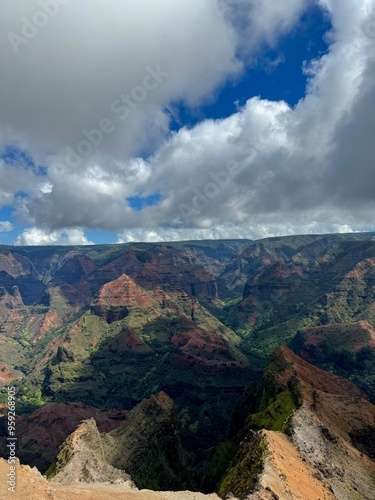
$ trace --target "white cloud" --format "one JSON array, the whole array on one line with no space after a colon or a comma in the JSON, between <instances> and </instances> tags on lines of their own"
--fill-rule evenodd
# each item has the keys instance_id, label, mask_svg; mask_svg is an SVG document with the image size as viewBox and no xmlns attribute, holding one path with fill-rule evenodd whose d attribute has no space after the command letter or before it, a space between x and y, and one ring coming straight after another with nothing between
<instances>
[{"instance_id":1,"label":"white cloud","mask_svg":"<svg viewBox=\"0 0 375 500\"><path fill-rule=\"evenodd\" d=\"M38 178L27 170L0 166L0 203L10 203L16 191L25 190L30 196L17 201L17 210L34 228L21 235L21 241L58 241L64 228L98 228L119 231L121 241L202 237L250 237L297 232L318 232L356 230L373 227L373 210L375 202L374 151L372 133L375 127L373 109L375 97L375 40L365 34L363 27L375 11L375 0L319 0L332 21L329 52L304 68L310 77L306 96L293 109L285 103L252 98L232 116L223 120L206 120L192 128L170 135L168 109L180 100L189 105L197 105L215 96L215 90L229 78L238 78L243 64L253 64L263 44L274 45L281 34L292 30L301 14L314 0L289 0L284 2L245 0L188 0L154 2L150 0L101 2L83 0L69 3L16 57L9 46L0 53L9 70L1 74L0 105L2 109L3 136L9 138L9 129L48 162L49 172L45 178ZM112 100L141 83L146 67L157 65L172 74L131 113L124 127L118 127L77 170L59 165L57 151L67 144L75 145L82 137L81 130L94 128L107 115ZM28 9L26 15L32 15L38 1L7 2L0 23L0 31L20 28L15 6ZM159 191L163 200L156 206L137 212L129 207L126 198L137 194L148 195ZM213 175L222 176L231 161L238 161L243 169L218 188L212 187ZM183 206L192 208L190 216L184 218ZM138 153L151 154L146 161L136 157ZM206 201L202 199L206 192L211 194ZM67 24L70 28L68 41L66 34Z\"/></svg>"},{"instance_id":2,"label":"white cloud","mask_svg":"<svg viewBox=\"0 0 375 500\"><path fill-rule=\"evenodd\" d=\"M285 34L292 30L295 26L301 15L307 8L315 3L314 0L284 0L280 2L273 0L230 0L221 0L221 4L227 16L236 27L237 36L239 41L239 46L242 53L254 58L262 45L274 46L278 40L280 34Z\"/></svg>"},{"instance_id":3,"label":"white cloud","mask_svg":"<svg viewBox=\"0 0 375 500\"><path fill-rule=\"evenodd\" d=\"M22 234L18 236L14 244L18 246L41 245L90 245L95 244L89 241L85 235L83 230L77 228L73 229L67 229L63 231L54 231L50 232L46 230L39 229L34 227L24 230Z\"/></svg>"},{"instance_id":4,"label":"white cloud","mask_svg":"<svg viewBox=\"0 0 375 500\"><path fill-rule=\"evenodd\" d=\"M40 179L37 179L33 172L21 165L8 165L0 159L0 208L5 205L12 205L14 202L16 193L22 191L27 190L31 192L38 186ZM1 139L0 141L0 152L1 150Z\"/></svg>"},{"instance_id":5,"label":"white cloud","mask_svg":"<svg viewBox=\"0 0 375 500\"><path fill-rule=\"evenodd\" d=\"M349 233L354 232L353 228L344 224L328 224L322 221L311 221L308 223L288 223L282 222L278 223L258 223L254 221L250 224L245 224L235 225L231 224L221 225L205 229L173 229L169 228L154 230L137 229L125 231L118 236L117 243L141 242L182 241L190 240L213 239L251 239L253 240L270 237L300 234L316 234ZM368 231L371 227L363 226L358 231Z\"/></svg>"},{"instance_id":6,"label":"white cloud","mask_svg":"<svg viewBox=\"0 0 375 500\"><path fill-rule=\"evenodd\" d=\"M10 222L8 221L0 221L0 233L5 232L10 232L14 229L14 225Z\"/></svg>"},{"instance_id":7,"label":"white cloud","mask_svg":"<svg viewBox=\"0 0 375 500\"><path fill-rule=\"evenodd\" d=\"M374 150L372 135L375 125L372 109L375 98L375 68L373 62L375 55L375 40L366 37L361 28L369 15L369 5L375 6L374 1L349 1L324 3L330 8L334 28L329 53L310 66L310 79L307 96L293 109L284 104L251 98L244 108L227 119L219 121L205 121L194 128L181 130L162 146L146 165L153 171L147 190L165 188L166 196L158 209L143 212L149 225L175 226L181 216L181 204L191 207L191 216L183 219L184 230L213 232L222 226L224 221L235 226L232 234L244 235L243 222L249 226L245 232L249 237L260 232L273 234L288 233L288 226L299 232L310 232L311 224L316 232L326 232L327 228L337 230L373 228L373 210L375 203L375 179L373 167ZM236 160L244 166L242 172L231 178L231 182L209 199L204 195L211 180L210 172L224 172L228 161ZM272 218L278 221L278 228L263 220ZM297 216L300 224L289 224ZM247 154L253 145L258 150Z\"/></svg>"},{"instance_id":8,"label":"white cloud","mask_svg":"<svg viewBox=\"0 0 375 500\"><path fill-rule=\"evenodd\" d=\"M66 145L75 146L83 137L82 130L95 128L104 117L112 118L111 102L141 84L148 66L154 68L158 65L170 75L158 88L150 92L146 100L123 122L116 121L116 130L100 149L122 159L142 147L146 139L152 141L168 132L168 122L163 111L164 106L173 101L181 100L195 105L210 97L215 88L241 69L241 63L236 57L235 33L220 11L216 0L164 0L157 2L150 0L110 0L104 3L98 0L80 0L61 7L60 12L26 45L16 55L10 43L2 48L2 65L8 69L0 77L2 91L0 97L3 123L38 150L57 152ZM23 15L30 19L40 10L40 2L35 0L17 0L3 5L0 23L0 31L5 39L9 32L22 33Z\"/></svg>"}]
</instances>

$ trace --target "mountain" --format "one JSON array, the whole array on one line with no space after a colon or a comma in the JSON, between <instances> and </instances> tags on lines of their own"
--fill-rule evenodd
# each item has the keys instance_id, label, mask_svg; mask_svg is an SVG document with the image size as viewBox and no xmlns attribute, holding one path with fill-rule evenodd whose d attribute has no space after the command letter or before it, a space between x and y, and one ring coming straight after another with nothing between
<instances>
[{"instance_id":1,"label":"mountain","mask_svg":"<svg viewBox=\"0 0 375 500\"><path fill-rule=\"evenodd\" d=\"M255 414L248 415L245 426L236 438L241 440L238 451L221 481L218 490L222 499L230 492L240 499L248 498L248 494L254 494L254 498L290 498L304 500L310 498L336 498L344 500L373 498L375 479L375 407L357 387L346 379L326 372L304 361L283 345L275 353L265 373L258 395L258 407Z\"/></svg>"},{"instance_id":2,"label":"mountain","mask_svg":"<svg viewBox=\"0 0 375 500\"><path fill-rule=\"evenodd\" d=\"M75 430L82 420L94 418L100 432L108 432L119 426L124 419L127 412L119 410L102 411L97 408L87 406L80 403L48 403L30 414L16 415L17 439L18 456L22 463L31 464L43 472L47 470L55 459L60 446L66 438ZM0 449L6 450L7 440L6 419L0 419L0 424L2 428L0 432Z\"/></svg>"},{"instance_id":3,"label":"mountain","mask_svg":"<svg viewBox=\"0 0 375 500\"><path fill-rule=\"evenodd\" d=\"M182 486L187 486L189 481L186 456L180 442L177 426L177 416L173 402L164 392L144 400L129 413L123 423L116 429L107 433L100 434L94 419L86 420L73 432L61 446L56 460L48 474L55 481L65 484L83 481L94 482L104 482L106 477L120 478L125 482L130 480L130 476L124 475L124 471L129 474L139 488L146 488L156 490L177 490Z\"/></svg>"},{"instance_id":4,"label":"mountain","mask_svg":"<svg viewBox=\"0 0 375 500\"><path fill-rule=\"evenodd\" d=\"M375 319L374 315L375 291L373 285L375 277L375 241L372 235L330 235L317 237L298 237L276 238L247 245L238 256L239 267L245 270L248 275L242 297L228 312L226 323L237 331L251 332L247 342L248 350L261 356L268 355L281 343L289 341L298 330L305 327L365 320L373 325ZM262 338L267 338L267 343L262 342Z\"/></svg>"},{"instance_id":5,"label":"mountain","mask_svg":"<svg viewBox=\"0 0 375 500\"><path fill-rule=\"evenodd\" d=\"M357 321L359 322L342 323L312 327L299 331L290 344L294 351L304 359L324 369L341 375L348 378L368 394L372 402L375 402L375 328L366 321Z\"/></svg>"},{"instance_id":6,"label":"mountain","mask_svg":"<svg viewBox=\"0 0 375 500\"><path fill-rule=\"evenodd\" d=\"M375 477L375 407L357 387L346 379L326 372L306 362L283 345L274 354L256 391L255 405L250 413L245 410L244 424L229 442L221 444L214 453L208 475L212 474L220 461L226 463L219 478L217 489L220 498L267 500L281 499L310 500L353 499L372 500ZM206 496L186 491L177 491L179 485L190 486L188 455L181 446L174 403L166 394L160 393L143 401L127 414L121 424L112 431L100 433L94 418L85 420L71 433L60 447L57 457L47 473L48 481L35 469L17 465L18 489L23 495L12 498L103 498L108 493L115 498L153 499L162 498L219 498L214 494ZM150 487L157 490L174 489L177 493L155 493L137 488ZM232 450L226 458L223 454L223 448ZM5 461L0 459L0 471L5 469Z\"/></svg>"},{"instance_id":7,"label":"mountain","mask_svg":"<svg viewBox=\"0 0 375 500\"><path fill-rule=\"evenodd\" d=\"M239 349L240 339L237 334L224 325L201 304L200 296L209 301L218 301L216 278L225 263L245 242L204 242L163 245L118 245L99 247L3 248L0 261L4 280L3 310L0 337L3 347L0 354L0 361L4 366L4 384L14 376L23 382L18 386L19 412L30 411L49 402L80 402L103 409L131 409L143 399L162 389L175 398L180 411L184 411L185 430L183 438L193 447L200 446L205 438L207 446L220 441L225 431L225 421L229 421L232 406L246 384L251 370L247 358ZM224 401L220 389L225 391ZM198 424L201 428L197 435Z\"/></svg>"},{"instance_id":8,"label":"mountain","mask_svg":"<svg viewBox=\"0 0 375 500\"><path fill-rule=\"evenodd\" d=\"M153 482L147 484L146 471L132 467L133 459L121 465L137 484L166 489L186 486L206 492L217 491L239 448L235 436L245 437L246 426L255 433L266 431L259 440L276 449L285 445L285 436L269 434L286 430L290 409L298 411L298 398L292 387L269 395L264 388L270 370L266 368L278 347L286 344L300 357L319 368L350 380L375 403L375 366L374 339L375 317L375 235L366 234L312 235L270 238L256 241L234 240L66 247L0 247L0 387L15 385L17 394L18 455L23 463L38 467L44 473L51 467L61 445L83 420L94 418L99 432L110 435L129 425L128 435L138 433L128 416L144 406L152 412L149 401L161 393L172 401L174 425L181 457L180 470L187 468L187 479L174 470L175 482L160 484L157 480L159 473L153 472ZM0 393L0 448L6 439L5 413L6 389ZM370 434L361 428L359 433L345 437L364 443ZM45 429L57 428L52 440L47 438ZM108 465L116 468L118 458ZM356 428L348 419L348 428Z\"/></svg>"}]
</instances>

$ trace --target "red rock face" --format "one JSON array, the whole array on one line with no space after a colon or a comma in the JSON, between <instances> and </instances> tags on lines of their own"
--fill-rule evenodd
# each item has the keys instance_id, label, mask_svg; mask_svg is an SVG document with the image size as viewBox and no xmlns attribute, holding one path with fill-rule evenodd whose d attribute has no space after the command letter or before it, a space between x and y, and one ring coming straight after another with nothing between
<instances>
[{"instance_id":1,"label":"red rock face","mask_svg":"<svg viewBox=\"0 0 375 500\"><path fill-rule=\"evenodd\" d=\"M128 276L124 274L117 279L104 285L101 289L98 295L97 304L107 306L134 306L136 305L144 307L150 306L152 303L151 297Z\"/></svg>"},{"instance_id":2,"label":"red rock face","mask_svg":"<svg viewBox=\"0 0 375 500\"><path fill-rule=\"evenodd\" d=\"M207 364L209 365L214 364L219 365L232 361L236 361L236 366L238 359L238 352L235 352L232 346L221 336L198 327L192 327L188 331L175 334L172 338L172 344L178 349L185 359L194 359L196 363Z\"/></svg>"},{"instance_id":3,"label":"red rock face","mask_svg":"<svg viewBox=\"0 0 375 500\"><path fill-rule=\"evenodd\" d=\"M157 253L145 252L137 252L131 251L127 254L120 257L104 267L91 278L94 280L102 281L104 276L107 276L106 282L110 276L111 280L124 273L131 277L136 283L146 290L153 290L160 288L168 292L178 292L182 290L191 295L198 295L202 293L206 294L209 298L213 299L217 298L217 287L215 275L208 269L202 265L192 262L193 256L186 252L178 249L171 249L160 246Z\"/></svg>"},{"instance_id":4,"label":"red rock face","mask_svg":"<svg viewBox=\"0 0 375 500\"><path fill-rule=\"evenodd\" d=\"M325 325L316 327L312 327L303 331L305 342L304 341L305 346L316 346L325 341L328 341L335 344L336 349L346 349L355 352L366 346L370 346L375 347L375 329L367 321L359 321L361 322L349 323L342 323L331 325Z\"/></svg>"},{"instance_id":5,"label":"red rock face","mask_svg":"<svg viewBox=\"0 0 375 500\"><path fill-rule=\"evenodd\" d=\"M3 363L0 363L0 382L4 385L9 383L10 381L14 381L19 379L22 377L19 375L15 375L10 368L10 367ZM2 405L1 405L4 409L6 407ZM0 415L2 412L0 407L0 409Z\"/></svg>"},{"instance_id":6,"label":"red rock face","mask_svg":"<svg viewBox=\"0 0 375 500\"><path fill-rule=\"evenodd\" d=\"M365 273L369 273L374 274L375 268L375 258L369 258L360 262L356 265L354 269L347 274L347 278L357 280L362 278L363 280L363 274Z\"/></svg>"},{"instance_id":7,"label":"red rock face","mask_svg":"<svg viewBox=\"0 0 375 500\"><path fill-rule=\"evenodd\" d=\"M106 283L100 290L95 300L91 306L92 313L103 318L109 324L119 321L127 317L129 313L129 308L134 307L147 307L151 306L153 302L151 297L126 274L122 274L120 277L113 281Z\"/></svg>"},{"instance_id":8,"label":"red rock face","mask_svg":"<svg viewBox=\"0 0 375 500\"><path fill-rule=\"evenodd\" d=\"M375 458L373 445L375 441L375 406L369 401L364 393L350 381L322 370L306 362L289 349L282 345L275 354L272 372L275 379L286 388L292 376L297 380L303 409L312 414L330 440L338 444L338 449L344 450L344 456L349 454L354 461L361 461L363 465L371 470L372 476L375 472L375 464L366 457ZM329 461L334 463L334 458L331 454ZM368 457L359 454L358 450L365 453ZM353 443L357 450L352 450Z\"/></svg>"},{"instance_id":9,"label":"red rock face","mask_svg":"<svg viewBox=\"0 0 375 500\"><path fill-rule=\"evenodd\" d=\"M306 392L305 397L310 401L311 395L308 388L314 388L333 396L345 396L354 399L358 398L363 399L363 402L367 401L375 423L375 406L368 402L363 393L352 383L348 380L320 369L303 360L295 353L285 346L281 346L277 351L274 358L279 365L283 368L276 376L281 383L286 386L291 375L295 375L302 384L306 385ZM360 411L359 406L356 411Z\"/></svg>"},{"instance_id":10,"label":"red rock face","mask_svg":"<svg viewBox=\"0 0 375 500\"><path fill-rule=\"evenodd\" d=\"M124 353L128 352L130 354L145 354L152 353L152 349L138 336L133 331L129 330L123 330L117 337L113 344L113 349L118 353Z\"/></svg>"},{"instance_id":11,"label":"red rock face","mask_svg":"<svg viewBox=\"0 0 375 500\"><path fill-rule=\"evenodd\" d=\"M33 339L32 343L34 344L36 343L53 328L54 328L62 324L61 318L60 318L58 313L54 310L52 310L47 313L45 317L42 325L39 331L39 335L38 335Z\"/></svg>"}]
</instances>

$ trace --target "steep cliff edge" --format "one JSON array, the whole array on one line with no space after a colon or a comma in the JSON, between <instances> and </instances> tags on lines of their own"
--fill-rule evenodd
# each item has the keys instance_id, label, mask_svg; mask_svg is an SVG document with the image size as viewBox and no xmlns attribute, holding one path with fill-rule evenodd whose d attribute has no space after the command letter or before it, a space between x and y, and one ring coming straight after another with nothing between
<instances>
[{"instance_id":1,"label":"steep cliff edge","mask_svg":"<svg viewBox=\"0 0 375 500\"><path fill-rule=\"evenodd\" d=\"M188 478L186 458L180 442L177 426L177 416L173 402L166 394L162 392L144 400L131 411L121 426L109 433L103 435L103 448L105 457L109 463L127 471L131 476L139 488L146 488L158 490L177 489L188 484Z\"/></svg>"},{"instance_id":2,"label":"steep cliff edge","mask_svg":"<svg viewBox=\"0 0 375 500\"><path fill-rule=\"evenodd\" d=\"M69 435L75 430L82 420L94 418L100 432L108 432L119 426L126 412L112 410L107 412L103 412L96 408L86 406L81 403L49 403L30 414L21 415L16 417L17 433L18 440L17 445L17 455L21 462L27 464L35 466L43 473L47 470L56 457L60 446ZM6 450L7 431L5 425L5 419L0 419L0 449Z\"/></svg>"},{"instance_id":3,"label":"steep cliff edge","mask_svg":"<svg viewBox=\"0 0 375 500\"><path fill-rule=\"evenodd\" d=\"M120 484L125 484L131 488L135 487L129 475L123 471L109 465L106 461L101 438L95 420L92 418L81 423L78 427L67 439L61 447L55 463L52 467L54 471L53 477L54 481L66 485L73 483L101 483L106 482Z\"/></svg>"},{"instance_id":4,"label":"steep cliff edge","mask_svg":"<svg viewBox=\"0 0 375 500\"><path fill-rule=\"evenodd\" d=\"M261 385L258 413L248 417L237 454L221 482L218 493L223 498L232 493L242 500L246 498L262 499L291 498L310 500L336 498L340 500L372 500L375 483L375 467L373 447L375 435L375 407L359 389L347 380L319 369L304 361L283 345L275 353ZM264 427L270 430L257 430ZM290 400L295 402L294 408Z\"/></svg>"},{"instance_id":5,"label":"steep cliff edge","mask_svg":"<svg viewBox=\"0 0 375 500\"><path fill-rule=\"evenodd\" d=\"M139 488L147 488L155 490L176 490L187 486L188 480L186 457L180 443L177 427L177 416L173 402L167 395L162 392L143 401L132 410L126 417L124 422L116 429L108 433L100 434L94 419L84 421L62 444L56 460L52 465L48 473L54 480L66 485L72 482L102 482L107 480L129 482L130 478L124 471L129 474Z\"/></svg>"}]
</instances>

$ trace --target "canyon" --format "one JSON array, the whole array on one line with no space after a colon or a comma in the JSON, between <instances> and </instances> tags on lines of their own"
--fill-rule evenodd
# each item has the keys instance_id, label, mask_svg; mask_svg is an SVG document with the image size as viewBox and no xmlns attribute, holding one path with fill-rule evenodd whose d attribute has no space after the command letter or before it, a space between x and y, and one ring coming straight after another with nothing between
<instances>
[{"instance_id":1,"label":"canyon","mask_svg":"<svg viewBox=\"0 0 375 500\"><path fill-rule=\"evenodd\" d=\"M30 480L49 498L78 498L79 493L98 499L106 490L136 498L158 498L159 491L188 491L186 498L213 495L241 498L370 498L374 487L375 399L375 237L371 234L313 235L271 238L257 241L234 240L68 247L0 247L0 407L0 452L5 460L6 426L6 386L16 387L18 444L20 488L30 487ZM105 484L104 477L111 477L116 484ZM71 467L80 472L74 479ZM0 469L8 467L3 459Z\"/></svg>"}]
</instances>

